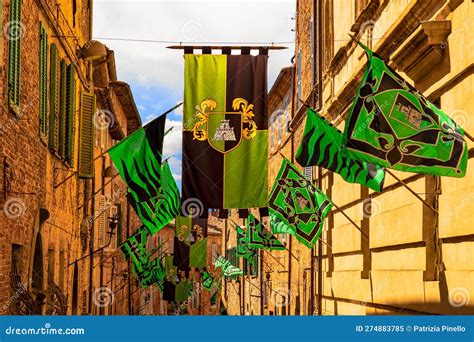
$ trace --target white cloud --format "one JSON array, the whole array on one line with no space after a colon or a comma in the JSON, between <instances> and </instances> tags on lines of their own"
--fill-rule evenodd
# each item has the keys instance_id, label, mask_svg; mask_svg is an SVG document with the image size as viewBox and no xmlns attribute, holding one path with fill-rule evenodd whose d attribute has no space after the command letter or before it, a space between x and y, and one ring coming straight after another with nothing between
<instances>
[{"instance_id":1,"label":"white cloud","mask_svg":"<svg viewBox=\"0 0 474 342\"><path fill-rule=\"evenodd\" d=\"M179 94L183 87L183 64L182 51L166 49L170 41L187 43L214 42L254 43L261 42L287 42L295 40L291 30L295 23L290 19L294 12L295 1L191 1L101 1L97 0L94 9L94 36L101 40L114 50L119 78L130 83L137 82L141 85L147 87L158 85ZM271 53L269 61L269 81L273 81L281 68L290 64L290 59L293 54L293 44L287 44L291 49ZM100 38L110 38L169 41L162 43L153 43L110 40ZM142 99L150 99L144 93Z\"/></svg>"},{"instance_id":2,"label":"white cloud","mask_svg":"<svg viewBox=\"0 0 474 342\"><path fill-rule=\"evenodd\" d=\"M163 152L165 156L172 155L180 154L182 146L182 122L180 121L171 120L167 119L166 124L166 131L173 126L173 130L165 136L164 141Z\"/></svg>"}]
</instances>

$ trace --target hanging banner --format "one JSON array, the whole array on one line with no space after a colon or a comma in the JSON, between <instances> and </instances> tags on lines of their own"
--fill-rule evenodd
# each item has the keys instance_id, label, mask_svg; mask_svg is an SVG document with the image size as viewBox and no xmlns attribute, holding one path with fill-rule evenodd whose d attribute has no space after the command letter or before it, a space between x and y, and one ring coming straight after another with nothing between
<instances>
[{"instance_id":1,"label":"hanging banner","mask_svg":"<svg viewBox=\"0 0 474 342\"><path fill-rule=\"evenodd\" d=\"M267 169L268 147L267 116L267 56L235 55L197 55L185 54L185 81L183 127L183 165L182 192L183 206L197 200L201 201L203 210L210 208L250 208L266 206L268 202L268 184Z\"/></svg>"},{"instance_id":2,"label":"hanging banner","mask_svg":"<svg viewBox=\"0 0 474 342\"><path fill-rule=\"evenodd\" d=\"M430 102L426 98L386 64L383 60L364 45L359 43L364 48L369 60L361 83L347 117L344 135L345 143L345 151L351 157L367 162L402 171L412 172L442 176L461 177L465 176L468 156L468 149L464 137L464 130L447 115Z\"/></svg>"},{"instance_id":3,"label":"hanging banner","mask_svg":"<svg viewBox=\"0 0 474 342\"><path fill-rule=\"evenodd\" d=\"M333 205L329 198L309 180L290 162L285 158L272 188L269 201L270 217L274 216L273 220L278 222L283 225L292 230L298 241L299 241L309 248L313 248L315 243L321 234L324 219L330 211Z\"/></svg>"}]
</instances>

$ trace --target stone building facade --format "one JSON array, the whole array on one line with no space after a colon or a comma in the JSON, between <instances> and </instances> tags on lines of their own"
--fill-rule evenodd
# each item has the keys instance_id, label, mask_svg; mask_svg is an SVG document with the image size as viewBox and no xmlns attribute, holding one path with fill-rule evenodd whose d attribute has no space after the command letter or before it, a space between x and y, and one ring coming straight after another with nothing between
<instances>
[{"instance_id":1,"label":"stone building facade","mask_svg":"<svg viewBox=\"0 0 474 342\"><path fill-rule=\"evenodd\" d=\"M325 222L322 237L312 252L290 236L286 237L288 250L270 253L276 258L266 258L264 297L265 307L264 314L296 315L445 314L472 314L474 310L472 298L474 280L473 249L474 223L470 214L474 208L469 198L474 186L472 152L473 142L466 138L470 149L467 175L463 178L438 177L392 171L399 180L387 174L384 189L380 194L359 185L347 183L338 175L316 167L303 170L367 235L367 240L344 215L334 208ZM406 79L464 128L466 132L474 132L474 124L469 110L473 105L471 93L474 84L472 42L467 38L473 28L474 2L458 0L417 1L401 0L387 1L379 0L298 0L296 10L296 37L293 81L284 89L292 94L290 133L287 144L283 137L275 149L270 140L270 179L274 179L283 155L293 161L303 133L306 113L302 101L312 106L339 128L343 129L347 112L361 80L366 61L363 51L348 35L354 36L382 57ZM429 209L404 186L403 182L438 212ZM285 103L281 96L276 96L277 106L270 104L270 112ZM229 305L229 314L242 314L239 306ZM278 89L284 82L279 78L273 87ZM256 298L245 298L249 301L260 301Z\"/></svg>"},{"instance_id":2,"label":"stone building facade","mask_svg":"<svg viewBox=\"0 0 474 342\"><path fill-rule=\"evenodd\" d=\"M99 43L92 43L92 1L40 0L8 0L0 2L2 31L6 34L0 36L0 160L1 164L0 181L0 314L125 314L129 312L133 296L129 295L132 281L124 262L116 252L117 245L140 224L119 193L124 193L125 186L114 174L105 150L142 125L129 86L117 80L112 52ZM109 304L101 291L105 288L109 299L127 293L126 299L119 304ZM97 48L106 52L95 53L102 59L92 60L88 54Z\"/></svg>"}]
</instances>

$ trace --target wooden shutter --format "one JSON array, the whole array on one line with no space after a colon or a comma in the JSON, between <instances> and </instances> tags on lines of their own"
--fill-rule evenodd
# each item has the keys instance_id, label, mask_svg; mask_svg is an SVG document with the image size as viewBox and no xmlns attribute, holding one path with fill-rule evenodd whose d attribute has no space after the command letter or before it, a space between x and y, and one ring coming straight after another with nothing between
<instances>
[{"instance_id":1,"label":"wooden shutter","mask_svg":"<svg viewBox=\"0 0 474 342\"><path fill-rule=\"evenodd\" d=\"M66 155L65 150L65 145L66 145L65 141L66 133L65 135L66 107L66 99L67 97L66 92L67 86L66 88L67 80L67 68L66 61L62 58L60 65L60 104L59 127L59 146L58 150L59 154L64 159Z\"/></svg>"},{"instance_id":2,"label":"wooden shutter","mask_svg":"<svg viewBox=\"0 0 474 342\"><path fill-rule=\"evenodd\" d=\"M94 178L94 164L93 160L94 144L93 146L94 138L94 133L93 116L95 112L95 101L96 101L94 93L81 92L81 107L80 128L79 149L78 172L80 178Z\"/></svg>"},{"instance_id":3,"label":"wooden shutter","mask_svg":"<svg viewBox=\"0 0 474 342\"><path fill-rule=\"evenodd\" d=\"M313 178L313 174L312 170L313 172L312 166L308 166L310 167L304 167L304 176L308 179L312 180Z\"/></svg>"},{"instance_id":4,"label":"wooden shutter","mask_svg":"<svg viewBox=\"0 0 474 342\"><path fill-rule=\"evenodd\" d=\"M40 21L40 38L39 61L39 110L40 132L40 138L46 139L48 132L48 123L47 119L48 115L48 102L47 104L48 96L48 91L47 87L48 73L47 75L48 67L48 37L45 29L42 23Z\"/></svg>"},{"instance_id":5,"label":"wooden shutter","mask_svg":"<svg viewBox=\"0 0 474 342\"><path fill-rule=\"evenodd\" d=\"M88 313L88 292L87 290L83 290L82 295L82 307L81 314L83 315L87 315Z\"/></svg>"},{"instance_id":6,"label":"wooden shutter","mask_svg":"<svg viewBox=\"0 0 474 342\"><path fill-rule=\"evenodd\" d=\"M20 107L20 87L21 65L21 38L22 0L10 0L10 30L16 29L16 32L13 32L9 40L9 69L8 86L9 106L18 114L20 114L19 105Z\"/></svg>"},{"instance_id":7,"label":"wooden shutter","mask_svg":"<svg viewBox=\"0 0 474 342\"><path fill-rule=\"evenodd\" d=\"M49 138L49 148L58 154L59 150L59 135L60 113L60 103L61 89L60 85L61 79L61 64L58 51L56 45L52 43L50 54L50 103Z\"/></svg>"},{"instance_id":8,"label":"wooden shutter","mask_svg":"<svg viewBox=\"0 0 474 342\"><path fill-rule=\"evenodd\" d=\"M106 202L106 199L104 195L100 195L99 202L99 215L100 213L98 220L98 243L99 247L101 247L105 245L105 239L106 213L107 211L105 206Z\"/></svg>"},{"instance_id":9,"label":"wooden shutter","mask_svg":"<svg viewBox=\"0 0 474 342\"><path fill-rule=\"evenodd\" d=\"M74 143L75 121L75 95L76 91L75 84L75 68L74 64L70 64L67 69L67 79L66 92L67 96L66 101L65 139L65 159L72 168L74 164Z\"/></svg>"}]
</instances>

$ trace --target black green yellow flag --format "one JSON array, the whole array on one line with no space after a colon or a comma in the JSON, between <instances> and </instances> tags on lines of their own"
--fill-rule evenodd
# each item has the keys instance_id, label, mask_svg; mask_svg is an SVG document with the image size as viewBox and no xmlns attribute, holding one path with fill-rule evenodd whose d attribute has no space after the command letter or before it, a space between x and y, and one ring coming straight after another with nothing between
<instances>
[{"instance_id":1,"label":"black green yellow flag","mask_svg":"<svg viewBox=\"0 0 474 342\"><path fill-rule=\"evenodd\" d=\"M245 259L253 266L254 256L257 252L257 249L249 247L249 239L245 230L241 227L237 225L234 225L236 230L237 236L237 245L236 252L239 257L243 257Z\"/></svg>"},{"instance_id":2,"label":"black green yellow flag","mask_svg":"<svg viewBox=\"0 0 474 342\"><path fill-rule=\"evenodd\" d=\"M189 271L190 268L195 268L202 269L206 267L207 249L207 219L196 217L187 217L179 216L176 218L175 225L174 264L181 270Z\"/></svg>"},{"instance_id":3,"label":"black green yellow flag","mask_svg":"<svg viewBox=\"0 0 474 342\"><path fill-rule=\"evenodd\" d=\"M280 169L271 191L269 202L270 217L274 216L279 223L286 225L288 229L291 229L298 240L311 249L319 237L322 230L323 222L333 205L327 196L314 186L313 182L305 177L294 165L285 158Z\"/></svg>"},{"instance_id":4,"label":"black green yellow flag","mask_svg":"<svg viewBox=\"0 0 474 342\"><path fill-rule=\"evenodd\" d=\"M284 250L286 249L285 245L278 240L272 233L271 231L267 231L263 224L254 216L250 212L247 221L247 234L248 246L251 248L260 248L272 250Z\"/></svg>"},{"instance_id":5,"label":"black green yellow flag","mask_svg":"<svg viewBox=\"0 0 474 342\"><path fill-rule=\"evenodd\" d=\"M128 187L127 198L141 220L152 235L168 224L179 212L180 204L179 191L170 169L168 163L161 164L165 122L166 122L166 115L162 115L144 127L139 129L109 151L110 156L122 178Z\"/></svg>"},{"instance_id":6,"label":"black green yellow flag","mask_svg":"<svg viewBox=\"0 0 474 342\"><path fill-rule=\"evenodd\" d=\"M267 168L268 148L267 115L267 56L235 55L199 55L185 54L185 82L183 128L183 159L182 198L184 207L199 200L204 211L210 208L250 208L266 206L268 201L268 183Z\"/></svg>"},{"instance_id":7,"label":"black green yellow flag","mask_svg":"<svg viewBox=\"0 0 474 342\"><path fill-rule=\"evenodd\" d=\"M299 164L303 166L320 166L333 172L337 173L346 181L352 183L358 183L366 186L376 191L381 192L385 176L385 168L354 159L341 152L343 139L342 133L320 116L312 109L307 108L306 124L302 141L296 155L296 159Z\"/></svg>"},{"instance_id":8,"label":"black green yellow flag","mask_svg":"<svg viewBox=\"0 0 474 342\"><path fill-rule=\"evenodd\" d=\"M178 302L182 302L187 301L189 297L192 292L192 282L188 279L183 279L178 283L176 284L175 295L175 301Z\"/></svg>"},{"instance_id":9,"label":"black green yellow flag","mask_svg":"<svg viewBox=\"0 0 474 342\"><path fill-rule=\"evenodd\" d=\"M346 123L344 135L345 150L350 157L398 170L443 176L460 177L465 176L468 156L468 149L464 137L464 130L442 111L436 107L392 69L378 56L366 47L360 44L366 51L368 58L368 63L356 96L350 109Z\"/></svg>"}]
</instances>

